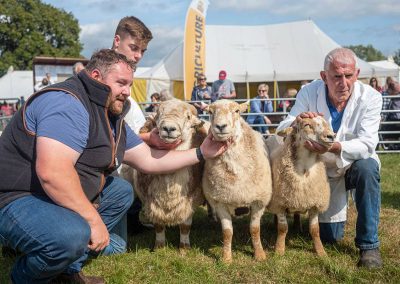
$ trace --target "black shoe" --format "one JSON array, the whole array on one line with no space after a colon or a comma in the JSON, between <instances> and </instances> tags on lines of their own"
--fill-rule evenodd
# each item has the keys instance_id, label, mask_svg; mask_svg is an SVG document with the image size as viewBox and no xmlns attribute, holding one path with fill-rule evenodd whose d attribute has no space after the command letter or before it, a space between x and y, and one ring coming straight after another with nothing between
<instances>
[{"instance_id":1,"label":"black shoe","mask_svg":"<svg viewBox=\"0 0 400 284\"><path fill-rule=\"evenodd\" d=\"M5 258L13 258L17 256L18 255L16 251L13 249L9 247L5 246L3 246L2 249L2 256Z\"/></svg>"},{"instance_id":2,"label":"black shoe","mask_svg":"<svg viewBox=\"0 0 400 284\"><path fill-rule=\"evenodd\" d=\"M379 249L377 247L376 249L366 250L360 250L360 257L359 261L357 265L359 267L364 267L369 269L380 268L382 267L382 261Z\"/></svg>"},{"instance_id":3,"label":"black shoe","mask_svg":"<svg viewBox=\"0 0 400 284\"><path fill-rule=\"evenodd\" d=\"M85 276L82 271L78 273L70 274L66 274L64 273L60 275L55 279L50 282L51 283L60 283L89 284L105 284L105 281L103 277L91 276Z\"/></svg>"}]
</instances>

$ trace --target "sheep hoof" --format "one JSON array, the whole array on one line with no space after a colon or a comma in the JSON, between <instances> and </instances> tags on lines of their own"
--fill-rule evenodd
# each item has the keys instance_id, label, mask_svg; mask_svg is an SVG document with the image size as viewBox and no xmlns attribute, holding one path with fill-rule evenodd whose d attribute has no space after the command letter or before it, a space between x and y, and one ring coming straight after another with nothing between
<instances>
[{"instance_id":1,"label":"sheep hoof","mask_svg":"<svg viewBox=\"0 0 400 284\"><path fill-rule=\"evenodd\" d=\"M285 249L283 248L276 248L275 250L275 254L280 255L278 256L283 256L285 253Z\"/></svg>"},{"instance_id":2,"label":"sheep hoof","mask_svg":"<svg viewBox=\"0 0 400 284\"><path fill-rule=\"evenodd\" d=\"M324 249L320 250L316 250L316 253L318 257L327 257L327 254Z\"/></svg>"},{"instance_id":3,"label":"sheep hoof","mask_svg":"<svg viewBox=\"0 0 400 284\"><path fill-rule=\"evenodd\" d=\"M261 251L256 251L254 256L256 261L262 261L266 260L266 254L264 250L259 250Z\"/></svg>"},{"instance_id":4,"label":"sheep hoof","mask_svg":"<svg viewBox=\"0 0 400 284\"><path fill-rule=\"evenodd\" d=\"M232 263L232 257L230 256L223 256L223 260L222 258L223 263L228 264Z\"/></svg>"},{"instance_id":5,"label":"sheep hoof","mask_svg":"<svg viewBox=\"0 0 400 284\"><path fill-rule=\"evenodd\" d=\"M154 246L154 250L160 249L165 247L165 243L163 242L156 241Z\"/></svg>"},{"instance_id":6,"label":"sheep hoof","mask_svg":"<svg viewBox=\"0 0 400 284\"><path fill-rule=\"evenodd\" d=\"M182 250L186 251L190 249L191 249L191 247L189 243L184 243L180 242L179 249Z\"/></svg>"}]
</instances>

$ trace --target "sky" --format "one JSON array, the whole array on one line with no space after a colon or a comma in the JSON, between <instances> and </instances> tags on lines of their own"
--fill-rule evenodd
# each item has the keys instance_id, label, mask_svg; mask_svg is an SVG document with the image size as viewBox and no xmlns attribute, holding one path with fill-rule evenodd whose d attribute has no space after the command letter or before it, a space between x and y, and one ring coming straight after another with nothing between
<instances>
[{"instance_id":1,"label":"sky","mask_svg":"<svg viewBox=\"0 0 400 284\"><path fill-rule=\"evenodd\" d=\"M355 45L372 45L386 56L393 55L395 51L400 50L400 0L392 0L292 0L209 0L210 4L207 11L206 24L211 25L265 25L308 20L312 20L319 28L335 41L342 46ZM175 48L183 39L185 21L187 10L191 0L59 0L41 0L43 2L72 13L79 23L81 29L80 40L84 47L81 54L89 58L96 49L111 47L115 29L120 19L126 16L135 16L142 20L153 33L153 39L148 46L148 50L138 67L150 67L154 65Z\"/></svg>"}]
</instances>

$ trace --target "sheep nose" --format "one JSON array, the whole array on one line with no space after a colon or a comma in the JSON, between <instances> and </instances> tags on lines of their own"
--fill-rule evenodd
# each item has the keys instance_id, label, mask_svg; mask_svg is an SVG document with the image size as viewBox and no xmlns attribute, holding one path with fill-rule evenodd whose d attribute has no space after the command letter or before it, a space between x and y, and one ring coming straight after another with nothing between
<instances>
[{"instance_id":1,"label":"sheep nose","mask_svg":"<svg viewBox=\"0 0 400 284\"><path fill-rule=\"evenodd\" d=\"M334 141L335 135L327 135L327 139L331 140L329 141Z\"/></svg>"},{"instance_id":2,"label":"sheep nose","mask_svg":"<svg viewBox=\"0 0 400 284\"><path fill-rule=\"evenodd\" d=\"M223 130L227 125L228 124L217 124L216 127L221 133Z\"/></svg>"},{"instance_id":3,"label":"sheep nose","mask_svg":"<svg viewBox=\"0 0 400 284\"><path fill-rule=\"evenodd\" d=\"M163 126L162 129L168 133L172 132L176 130L176 127L171 127Z\"/></svg>"}]
</instances>

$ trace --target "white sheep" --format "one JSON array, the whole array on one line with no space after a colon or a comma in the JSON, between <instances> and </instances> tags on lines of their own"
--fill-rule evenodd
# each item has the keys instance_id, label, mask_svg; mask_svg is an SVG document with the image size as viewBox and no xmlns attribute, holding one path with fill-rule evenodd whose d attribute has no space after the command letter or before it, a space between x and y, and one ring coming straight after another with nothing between
<instances>
[{"instance_id":1,"label":"white sheep","mask_svg":"<svg viewBox=\"0 0 400 284\"><path fill-rule=\"evenodd\" d=\"M314 248L318 256L324 256L326 253L320 240L319 231L318 214L327 210L329 204L330 190L324 163L321 160L320 155L307 149L304 145L307 140L316 142L325 146L330 147L334 141L335 136L327 123L321 116L313 118L304 118L298 122L295 121L293 126L285 129L277 134L285 137L284 144L277 147L271 154L271 163L273 182L273 191L271 200L267 208L268 211L277 214L278 220L278 233L275 248L276 253L282 255L285 251L285 240L288 229L286 214L291 213L299 213L308 212L309 222L309 231L313 240Z\"/></svg>"},{"instance_id":2,"label":"white sheep","mask_svg":"<svg viewBox=\"0 0 400 284\"><path fill-rule=\"evenodd\" d=\"M253 129L241 118L240 113L247 110L247 103L241 104L227 100L219 100L208 106L205 110L210 113L211 131L214 139L220 141L227 141L231 142L226 152L217 158L206 160L203 178L203 188L206 199L216 213L221 222L223 237L223 262L232 262L232 255L231 248L233 232L232 221L232 216L235 216L235 210L245 207L250 209L251 218L250 227L250 232L254 249L254 256L256 260L264 260L266 256L260 237L260 220L271 197L272 188L271 171L266 148L261 134Z\"/></svg>"},{"instance_id":3,"label":"white sheep","mask_svg":"<svg viewBox=\"0 0 400 284\"><path fill-rule=\"evenodd\" d=\"M170 226L179 225L180 229L180 249L186 249L190 248L189 236L192 220L192 216L196 208L204 202L204 198L201 186L201 180L204 163L199 163L193 166L181 169L173 173L165 174L145 174L133 170L134 189L142 203L142 210L146 218L154 224L156 234L155 249L165 246L165 226ZM147 131L151 131L153 127L157 127L161 139L168 143L173 143L179 138L182 142L175 150L184 150L200 146L202 142L207 135L208 129L204 126L204 122L198 119L195 107L189 104L179 100L173 99L161 103L153 120L148 120L140 132Z\"/></svg>"}]
</instances>

